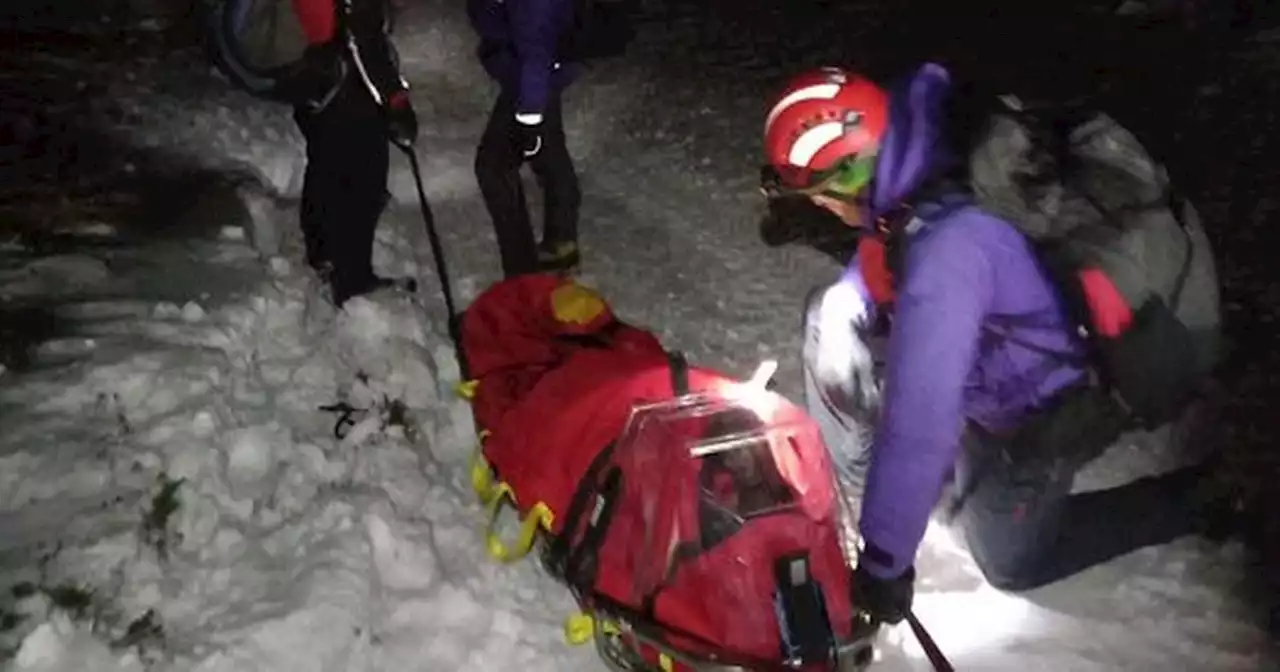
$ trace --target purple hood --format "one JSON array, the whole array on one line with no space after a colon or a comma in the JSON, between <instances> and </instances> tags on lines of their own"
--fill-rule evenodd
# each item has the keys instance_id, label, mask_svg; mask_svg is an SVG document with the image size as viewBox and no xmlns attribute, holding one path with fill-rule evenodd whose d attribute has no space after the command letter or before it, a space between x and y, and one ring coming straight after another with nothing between
<instances>
[{"instance_id":1,"label":"purple hood","mask_svg":"<svg viewBox=\"0 0 1280 672\"><path fill-rule=\"evenodd\" d=\"M930 63L922 66L914 74L891 92L889 125L878 153L871 204L874 214L881 214L895 207L931 177L948 168L954 163L954 157L945 145L942 136L944 105L950 86L950 75L942 66Z\"/></svg>"},{"instance_id":2,"label":"purple hood","mask_svg":"<svg viewBox=\"0 0 1280 672\"><path fill-rule=\"evenodd\" d=\"M955 462L964 425L969 421L996 431L1015 427L1029 410L1042 407L1054 394L1081 377L1082 346L1059 300L1056 288L1042 269L1029 242L1011 224L971 205L963 194L940 201L918 203L899 280L885 371L883 410L874 436L859 529L869 549L859 561L875 576L896 577L912 565L932 511ZM950 80L943 68L926 64L894 97L890 126L878 160L872 206L880 213L896 205L952 160L943 149L940 135L942 107Z\"/></svg>"}]
</instances>

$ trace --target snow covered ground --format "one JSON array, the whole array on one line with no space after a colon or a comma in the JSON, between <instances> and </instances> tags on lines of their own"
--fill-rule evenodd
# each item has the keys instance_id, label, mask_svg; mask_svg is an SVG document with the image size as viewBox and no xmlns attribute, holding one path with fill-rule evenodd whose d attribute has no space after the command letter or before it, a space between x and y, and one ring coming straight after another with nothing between
<instances>
[{"instance_id":1,"label":"snow covered ground","mask_svg":"<svg viewBox=\"0 0 1280 672\"><path fill-rule=\"evenodd\" d=\"M27 365L0 376L0 659L23 671L599 670L593 651L564 646L559 625L573 610L568 594L529 563L501 567L486 560L465 466L475 441L467 408L451 394L457 375L444 331L444 316L406 162L395 160L392 205L380 230L376 264L385 273L414 275L423 284L417 297L388 293L354 301L337 315L301 264L294 226L302 147L286 111L228 91L191 59L139 47L124 70L112 62L80 63L82 84L95 92L84 112L117 144L160 155L164 162L235 174L174 214L163 235L145 235L85 216L49 247L0 237L0 309L37 325ZM651 327L697 360L746 375L764 355L781 358L783 391L797 392L798 306L807 289L834 273L835 263L805 246L767 249L757 236L756 135L763 91L779 77L776 64L728 54L717 68L740 67L750 75L732 80L663 77L670 55L715 33L671 3L663 28L636 45L634 60L595 68L571 94L567 121L583 175L585 272L626 317ZM1190 540L1139 552L1027 596L1007 596L986 586L962 547L935 526L921 560L917 613L959 670L1267 669L1263 637L1243 602L1242 550ZM471 156L493 93L473 62L460 4L433 1L409 6L397 34L425 130L420 144L427 182L463 303L497 276L496 250L471 174ZM1119 448L1086 479L1091 488L1176 461L1154 440ZM929 666L905 626L884 636L882 670L925 670ZM366 410L344 440L333 437L334 415L317 409L340 400Z\"/></svg>"}]
</instances>

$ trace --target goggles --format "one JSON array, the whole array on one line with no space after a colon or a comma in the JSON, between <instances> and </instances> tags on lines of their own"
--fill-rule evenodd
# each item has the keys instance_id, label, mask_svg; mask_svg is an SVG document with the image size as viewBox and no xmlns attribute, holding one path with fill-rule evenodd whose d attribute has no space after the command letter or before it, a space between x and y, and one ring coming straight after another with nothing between
<instances>
[{"instance_id":1,"label":"goggles","mask_svg":"<svg viewBox=\"0 0 1280 672\"><path fill-rule=\"evenodd\" d=\"M864 192L873 179L876 155L870 154L846 160L827 170L804 175L802 171L787 170L786 174L771 164L761 167L761 194L770 199L798 196L828 195L845 200L854 200Z\"/></svg>"}]
</instances>

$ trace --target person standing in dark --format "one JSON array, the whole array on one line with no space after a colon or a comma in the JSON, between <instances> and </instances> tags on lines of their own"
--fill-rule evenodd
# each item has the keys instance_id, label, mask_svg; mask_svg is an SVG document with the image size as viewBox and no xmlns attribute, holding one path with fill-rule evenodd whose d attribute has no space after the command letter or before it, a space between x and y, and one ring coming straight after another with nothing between
<instances>
[{"instance_id":1,"label":"person standing in dark","mask_svg":"<svg viewBox=\"0 0 1280 672\"><path fill-rule=\"evenodd\" d=\"M478 54L486 70L502 87L477 150L474 172L494 226L505 278L538 271L569 270L577 266L580 259L577 241L577 229L581 196L573 161L567 149L562 117L561 94L580 70L580 64L562 61L565 40L574 23L574 0L468 0L468 16L481 39ZM520 168L528 161L544 193L544 228L541 242L536 242L520 177Z\"/></svg>"},{"instance_id":2,"label":"person standing in dark","mask_svg":"<svg viewBox=\"0 0 1280 672\"><path fill-rule=\"evenodd\" d=\"M348 299L391 285L393 281L376 276L371 265L376 226L388 199L389 141L407 150L415 142L418 130L416 116L409 98L408 85L399 74L397 54L390 40L391 10L388 0L291 0L310 46L292 85L297 91L294 117L306 141L306 164L300 220L305 242L307 262L330 284L333 302L340 308Z\"/></svg>"}]
</instances>

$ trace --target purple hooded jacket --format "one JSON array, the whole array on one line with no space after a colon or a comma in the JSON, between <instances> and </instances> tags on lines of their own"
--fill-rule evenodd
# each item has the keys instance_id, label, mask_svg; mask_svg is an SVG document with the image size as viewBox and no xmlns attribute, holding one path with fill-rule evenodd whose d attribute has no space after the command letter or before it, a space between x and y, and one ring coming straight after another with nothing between
<instances>
[{"instance_id":1,"label":"purple hooded jacket","mask_svg":"<svg viewBox=\"0 0 1280 672\"><path fill-rule=\"evenodd\" d=\"M1050 279L1045 274L1027 240L1009 223L971 205L963 195L945 202L916 203L914 213L921 225L909 226L909 243L898 283L885 372L883 411L874 436L859 529L871 553L864 553L859 562L873 575L890 579L911 567L929 519L959 453L960 438L966 421L997 431L1015 427L1030 409L1041 407L1052 395L1079 379L1083 371L1048 353L1060 353L1077 362L1084 353ZM942 105L951 86L947 71L929 63L918 70L891 98L890 123L879 153L871 202L874 211L885 212L901 202L951 159L942 137Z\"/></svg>"},{"instance_id":2,"label":"purple hooded jacket","mask_svg":"<svg viewBox=\"0 0 1280 672\"><path fill-rule=\"evenodd\" d=\"M569 85L580 68L579 64L558 62L558 53L562 37L573 25L574 0L468 0L467 12L473 27L481 38L479 53L485 70L507 91L515 94L517 101L517 114L540 114L544 112L551 94Z\"/></svg>"}]
</instances>

